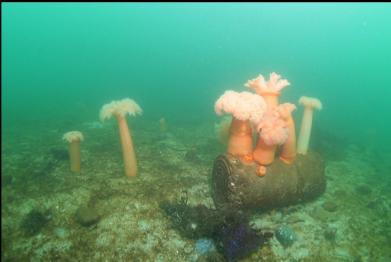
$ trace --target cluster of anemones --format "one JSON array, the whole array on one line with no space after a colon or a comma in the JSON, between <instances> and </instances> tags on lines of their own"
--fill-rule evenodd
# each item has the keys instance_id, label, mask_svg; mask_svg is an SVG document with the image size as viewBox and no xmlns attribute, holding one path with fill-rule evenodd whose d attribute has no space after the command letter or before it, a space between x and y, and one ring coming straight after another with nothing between
<instances>
[{"instance_id":1,"label":"cluster of anemones","mask_svg":"<svg viewBox=\"0 0 391 262\"><path fill-rule=\"evenodd\" d=\"M134 177L137 173L137 162L132 139L126 119L126 115L134 116L142 113L142 109L140 107L134 100L127 98L115 101L113 101L103 106L100 112L100 116L101 122L114 116L118 123L120 137L122 149L125 173L128 177ZM80 143L84 138L81 132L77 131L72 131L64 134L63 139L69 142L69 150L71 171L76 172L80 172L81 161L80 158Z\"/></svg>"},{"instance_id":2,"label":"cluster of anemones","mask_svg":"<svg viewBox=\"0 0 391 262\"><path fill-rule=\"evenodd\" d=\"M285 164L292 164L296 157L296 152L303 154L307 153L312 121L312 112L314 108L321 109L321 104L318 99L306 97L301 97L299 103L305 106L301 130L296 151L296 139L295 126L292 113L297 107L293 104L289 103L279 104L278 100L282 89L291 84L285 79L281 79L281 76L273 72L271 73L268 81L261 75L254 79L247 81L245 86L253 89L256 93L227 91L215 102L215 110L218 115L228 113L232 115L231 125L229 131L227 153L238 158L244 163L251 163L255 161L260 166L258 169L261 176L267 172L265 166L270 165L274 160L278 146L283 146L279 157ZM253 146L253 129L259 134L255 149Z\"/></svg>"}]
</instances>

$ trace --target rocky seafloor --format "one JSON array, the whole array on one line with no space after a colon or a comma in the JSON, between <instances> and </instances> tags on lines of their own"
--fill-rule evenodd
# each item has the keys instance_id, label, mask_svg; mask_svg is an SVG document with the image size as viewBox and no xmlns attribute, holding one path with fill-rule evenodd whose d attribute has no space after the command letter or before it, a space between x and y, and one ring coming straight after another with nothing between
<instances>
[{"instance_id":1,"label":"rocky seafloor","mask_svg":"<svg viewBox=\"0 0 391 262\"><path fill-rule=\"evenodd\" d=\"M140 170L136 178L130 180L124 175L117 127L113 121L103 125L97 122L87 122L71 128L83 132L86 140L81 144L82 170L79 174L70 172L68 159L67 144L61 140L63 133L70 131L65 124L52 129L38 126L23 129L7 128L3 130L2 147L2 235L1 244L3 261L227 261L213 246L213 242L207 239L191 239L181 236L160 206L163 201L176 202L185 194L188 206L204 205L210 208L214 206L210 190L210 177L214 158L225 150L215 135L213 123L185 124L171 124L166 132L160 131L158 122L136 121L130 123ZM329 136L319 136L314 136L313 147L325 156L326 164L327 190L323 195L312 202L253 214L250 221L252 228L273 231L275 236L242 261L391 261L391 166L387 161L391 156L384 153L380 155L374 150L351 143L335 146L338 141ZM284 233L291 237L284 240Z\"/></svg>"}]
</instances>

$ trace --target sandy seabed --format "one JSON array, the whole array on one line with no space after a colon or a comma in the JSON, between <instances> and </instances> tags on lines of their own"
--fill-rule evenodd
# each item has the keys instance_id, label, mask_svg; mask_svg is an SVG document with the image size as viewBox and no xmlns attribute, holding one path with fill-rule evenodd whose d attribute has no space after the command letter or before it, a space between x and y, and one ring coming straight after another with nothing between
<instances>
[{"instance_id":1,"label":"sandy seabed","mask_svg":"<svg viewBox=\"0 0 391 262\"><path fill-rule=\"evenodd\" d=\"M80 174L70 173L67 155L67 143L60 138L67 130L63 127L48 130L38 126L22 129L3 129L2 163L2 261L216 261L196 251L195 241L181 237L159 205L164 200L177 201L183 192L187 192L189 206L201 204L214 208L210 190L210 177L214 158L225 150L216 138L213 123L173 125L165 132L160 132L158 122L138 121L132 129L139 166L138 177L129 180L124 174L117 127L114 122L103 125L96 122L84 123L76 128L86 136L82 145L82 170ZM242 261L391 261L391 166L386 159L391 159L390 155L378 155L375 151L355 144L347 143L341 153L341 147L334 147L335 153L328 151L326 155L326 166L327 188L325 193L314 201L307 203L254 214L251 219L252 228L273 230L282 225L290 225L298 239L290 246L284 248L275 237ZM99 220L91 226L81 226L75 217L78 208L87 205L97 212ZM33 233L26 229L26 217L33 211L44 213L47 221Z\"/></svg>"}]
</instances>

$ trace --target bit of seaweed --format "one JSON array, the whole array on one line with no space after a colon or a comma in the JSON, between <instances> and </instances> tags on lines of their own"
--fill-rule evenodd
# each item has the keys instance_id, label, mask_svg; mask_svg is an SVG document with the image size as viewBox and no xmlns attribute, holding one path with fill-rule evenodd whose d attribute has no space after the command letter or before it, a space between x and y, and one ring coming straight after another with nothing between
<instances>
[{"instance_id":1,"label":"bit of seaweed","mask_svg":"<svg viewBox=\"0 0 391 262\"><path fill-rule=\"evenodd\" d=\"M50 220L51 216L49 211L44 212L37 210L31 210L22 221L20 226L27 236L32 236L36 234L41 231L43 227L45 227Z\"/></svg>"},{"instance_id":2,"label":"bit of seaweed","mask_svg":"<svg viewBox=\"0 0 391 262\"><path fill-rule=\"evenodd\" d=\"M238 259L244 258L246 257L255 251L262 245L266 242L266 239L260 235L246 223L240 222L235 222L227 225L223 225L221 231L219 247L223 252L224 256L230 261L235 261Z\"/></svg>"},{"instance_id":3,"label":"bit of seaweed","mask_svg":"<svg viewBox=\"0 0 391 262\"><path fill-rule=\"evenodd\" d=\"M31 167L31 172L33 174L28 176L35 178L34 179L38 177L46 177L58 166L60 161L68 160L69 156L67 150L63 149L61 149L51 148L47 154L47 157L43 160L35 164Z\"/></svg>"},{"instance_id":4,"label":"bit of seaweed","mask_svg":"<svg viewBox=\"0 0 391 262\"><path fill-rule=\"evenodd\" d=\"M219 252L224 255L228 261L236 261L249 255L255 251L272 237L272 234L259 232L250 227L248 216L250 215L240 210L233 210L228 208L210 209L203 205L198 205L192 208L188 204L187 194L184 194L177 203L164 202L160 203L160 206L170 218L173 227L179 232L181 236L192 239L205 238L209 238L213 239Z\"/></svg>"},{"instance_id":5,"label":"bit of seaweed","mask_svg":"<svg viewBox=\"0 0 391 262\"><path fill-rule=\"evenodd\" d=\"M69 154L67 150L62 148L51 148L49 151L50 156L55 159L58 160L62 161L69 160Z\"/></svg>"},{"instance_id":6,"label":"bit of seaweed","mask_svg":"<svg viewBox=\"0 0 391 262\"><path fill-rule=\"evenodd\" d=\"M202 237L211 237L213 234L213 228L221 219L216 211L208 209L205 205L199 205L192 208L188 205L188 199L187 192L183 191L178 203L172 204L174 203L164 202L160 203L160 206L171 219L172 224L173 228L177 229L181 236L188 238L195 239Z\"/></svg>"},{"instance_id":7,"label":"bit of seaweed","mask_svg":"<svg viewBox=\"0 0 391 262\"><path fill-rule=\"evenodd\" d=\"M202 160L200 158L196 149L193 148L189 150L185 153L184 157L186 161L191 162L197 164L199 164Z\"/></svg>"},{"instance_id":8,"label":"bit of seaweed","mask_svg":"<svg viewBox=\"0 0 391 262\"><path fill-rule=\"evenodd\" d=\"M220 215L224 218L224 222L218 225L218 227L215 231L214 239L218 249L228 261L236 261L239 259L245 258L254 252L261 246L265 244L273 235L269 233L263 233L252 228L249 223L249 213L245 213L241 210L223 209Z\"/></svg>"}]
</instances>

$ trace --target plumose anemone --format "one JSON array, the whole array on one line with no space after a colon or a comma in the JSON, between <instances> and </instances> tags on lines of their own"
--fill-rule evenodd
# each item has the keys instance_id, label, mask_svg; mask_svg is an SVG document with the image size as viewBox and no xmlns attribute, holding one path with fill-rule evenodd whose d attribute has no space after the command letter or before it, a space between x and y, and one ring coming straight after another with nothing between
<instances>
[{"instance_id":1,"label":"plumose anemone","mask_svg":"<svg viewBox=\"0 0 391 262\"><path fill-rule=\"evenodd\" d=\"M281 155L280 153L280 158L284 163L288 164L292 164L296 157L296 141L295 124L292 116L292 112L296 109L296 105L289 103L283 103L285 104L280 104L276 109L276 110L281 118L285 121L288 131L288 135L287 139L282 148Z\"/></svg>"},{"instance_id":2,"label":"plumose anemone","mask_svg":"<svg viewBox=\"0 0 391 262\"><path fill-rule=\"evenodd\" d=\"M307 153L308 149L311 132L312 125L313 111L314 109L321 110L322 108L322 104L319 99L303 96L299 99L299 103L303 105L305 107L304 110L301 126L299 137L298 139L297 152L304 155Z\"/></svg>"},{"instance_id":3,"label":"plumose anemone","mask_svg":"<svg viewBox=\"0 0 391 262\"><path fill-rule=\"evenodd\" d=\"M80 172L81 168L81 159L80 146L80 142L84 140L83 134L81 132L77 131L72 131L68 132L63 135L63 139L69 142L69 149L70 163L71 171L76 172Z\"/></svg>"},{"instance_id":4,"label":"plumose anemone","mask_svg":"<svg viewBox=\"0 0 391 262\"><path fill-rule=\"evenodd\" d=\"M100 113L100 117L101 121L111 118L113 116L115 116L118 122L120 138L122 147L124 165L125 173L128 177L132 177L136 176L137 172L137 163L132 139L125 116L128 114L131 116L140 115L142 112L142 110L138 104L134 100L127 98L121 100L112 102L104 105L101 109Z\"/></svg>"},{"instance_id":5,"label":"plumose anemone","mask_svg":"<svg viewBox=\"0 0 391 262\"><path fill-rule=\"evenodd\" d=\"M274 111L269 111L262 121L258 124L257 129L260 135L258 140L257 145L253 153L253 157L255 161L259 164L264 165L269 165L274 161L275 155L276 150L278 145L282 145L287 140L288 136L288 131L286 123L282 120L278 114Z\"/></svg>"},{"instance_id":6,"label":"plumose anemone","mask_svg":"<svg viewBox=\"0 0 391 262\"><path fill-rule=\"evenodd\" d=\"M167 132L167 122L165 118L163 117L162 116L159 120L159 124L160 132L164 133Z\"/></svg>"},{"instance_id":7,"label":"plumose anemone","mask_svg":"<svg viewBox=\"0 0 391 262\"><path fill-rule=\"evenodd\" d=\"M280 93L282 89L291 84L285 79L281 79L281 75L274 72L272 72L269 77L267 82L264 77L260 74L257 78L249 80L245 83L246 87L254 89L256 93L264 98L268 108L268 110L271 110L278 105L278 100Z\"/></svg>"},{"instance_id":8,"label":"plumose anemone","mask_svg":"<svg viewBox=\"0 0 391 262\"><path fill-rule=\"evenodd\" d=\"M230 133L228 142L227 153L240 158L244 162L252 162L252 148L253 144L252 139L252 130L250 122L256 123L260 121L262 118L266 109L266 103L262 97L248 92L237 92L230 90L224 93L215 103L215 111L218 115L222 115L224 113L228 113L232 115L232 119L230 127Z\"/></svg>"}]
</instances>

